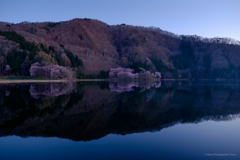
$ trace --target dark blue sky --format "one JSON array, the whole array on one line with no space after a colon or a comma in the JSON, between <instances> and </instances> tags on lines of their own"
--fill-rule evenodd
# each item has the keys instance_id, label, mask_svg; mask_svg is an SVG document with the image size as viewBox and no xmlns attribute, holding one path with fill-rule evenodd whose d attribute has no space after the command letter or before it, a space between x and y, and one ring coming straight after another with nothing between
<instances>
[{"instance_id":1,"label":"dark blue sky","mask_svg":"<svg viewBox=\"0 0 240 160\"><path fill-rule=\"evenodd\" d=\"M36 22L51 21L63 21L78 18L87 18L98 19L111 25L124 23L126 24L144 26L154 26L178 34L192 35L196 34L205 37L228 37L240 40L240 0L163 0L95 0L1 0L0 21L4 21L16 23L24 21Z\"/></svg>"}]
</instances>

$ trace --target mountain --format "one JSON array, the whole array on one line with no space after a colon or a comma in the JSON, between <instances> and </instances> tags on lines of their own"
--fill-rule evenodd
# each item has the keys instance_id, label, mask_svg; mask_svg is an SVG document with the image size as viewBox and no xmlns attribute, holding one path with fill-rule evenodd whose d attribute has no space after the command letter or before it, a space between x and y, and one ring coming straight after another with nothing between
<instances>
[{"instance_id":1,"label":"mountain","mask_svg":"<svg viewBox=\"0 0 240 160\"><path fill-rule=\"evenodd\" d=\"M17 24L12 24L5 22L0 22L0 52L1 74L9 74L6 70L6 65L10 66L15 75L29 75L29 69L32 63L38 62L44 66L51 64L60 65L67 67L72 67L75 71L87 74L98 74L102 71L108 71L112 68L123 67L136 69L143 68L152 72L157 71L161 72L163 78L191 78L195 79L212 78L240 78L240 72L239 62L240 58L240 42L229 38L204 38L197 36L190 36L178 35L153 27L145 27L126 25L124 24L111 26L101 21L85 18L55 23L51 22L35 23L24 22Z\"/></svg>"}]
</instances>

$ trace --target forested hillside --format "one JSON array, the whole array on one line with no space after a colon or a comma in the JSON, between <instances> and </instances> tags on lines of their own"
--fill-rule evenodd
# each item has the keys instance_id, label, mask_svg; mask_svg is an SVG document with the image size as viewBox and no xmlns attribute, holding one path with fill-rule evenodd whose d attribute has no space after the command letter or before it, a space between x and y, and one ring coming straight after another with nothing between
<instances>
[{"instance_id":1,"label":"forested hillside","mask_svg":"<svg viewBox=\"0 0 240 160\"><path fill-rule=\"evenodd\" d=\"M136 72L141 72L140 68L154 72L161 72L163 78L182 78L195 79L230 78L240 78L240 69L239 65L240 55L240 42L229 38L215 38L209 39L196 36L190 36L176 35L158 28L133 26L124 24L111 26L98 20L86 19L75 19L68 21L55 23L51 22L35 23L24 22L17 24L13 24L5 22L0 22L0 76L7 76L11 75L20 76L32 76L50 78L70 78L74 77L83 78L106 78L110 69L119 67L128 68L132 68Z\"/></svg>"}]
</instances>

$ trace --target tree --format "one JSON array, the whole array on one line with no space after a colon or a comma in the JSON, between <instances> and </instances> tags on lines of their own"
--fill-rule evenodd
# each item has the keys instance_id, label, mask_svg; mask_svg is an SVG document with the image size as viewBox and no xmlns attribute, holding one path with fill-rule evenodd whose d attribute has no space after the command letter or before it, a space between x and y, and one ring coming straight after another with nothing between
<instances>
[{"instance_id":1,"label":"tree","mask_svg":"<svg viewBox=\"0 0 240 160\"><path fill-rule=\"evenodd\" d=\"M62 54L61 57L65 67L71 67L71 63L70 59L65 55L67 54Z\"/></svg>"},{"instance_id":2,"label":"tree","mask_svg":"<svg viewBox=\"0 0 240 160\"><path fill-rule=\"evenodd\" d=\"M7 64L5 70L6 74L10 74L11 72L11 67L8 65Z\"/></svg>"},{"instance_id":3,"label":"tree","mask_svg":"<svg viewBox=\"0 0 240 160\"><path fill-rule=\"evenodd\" d=\"M3 73L4 65L4 60L5 60L4 56L1 56L0 59L0 73L2 74Z\"/></svg>"},{"instance_id":4,"label":"tree","mask_svg":"<svg viewBox=\"0 0 240 160\"><path fill-rule=\"evenodd\" d=\"M78 36L82 41L83 39L82 34Z\"/></svg>"},{"instance_id":5,"label":"tree","mask_svg":"<svg viewBox=\"0 0 240 160\"><path fill-rule=\"evenodd\" d=\"M22 51L24 52L15 51L17 50L12 50L12 51L8 53L6 58L7 62L11 68L11 69L15 74L20 73L21 67L22 62L23 62L26 57L26 52Z\"/></svg>"},{"instance_id":6,"label":"tree","mask_svg":"<svg viewBox=\"0 0 240 160\"><path fill-rule=\"evenodd\" d=\"M76 54L75 59L76 67L80 66L83 67L83 63L81 59L80 60Z\"/></svg>"},{"instance_id":7,"label":"tree","mask_svg":"<svg viewBox=\"0 0 240 160\"><path fill-rule=\"evenodd\" d=\"M34 58L34 60L42 64L43 65L56 64L56 62L54 58L50 55L49 55L42 51L40 51Z\"/></svg>"},{"instance_id":8,"label":"tree","mask_svg":"<svg viewBox=\"0 0 240 160\"><path fill-rule=\"evenodd\" d=\"M51 69L50 72L50 78L53 79L58 78L56 79L60 78L62 79L63 78L72 79L72 73L66 68L62 66L56 65L50 65L49 69L50 68Z\"/></svg>"},{"instance_id":9,"label":"tree","mask_svg":"<svg viewBox=\"0 0 240 160\"><path fill-rule=\"evenodd\" d=\"M25 38L19 34L18 34L14 31L8 32L4 32L0 31L0 35L4 36L8 39L15 42L20 44L22 49L26 51L27 49L30 52L36 52L40 50L38 48L33 41L33 43L31 43L25 40Z\"/></svg>"},{"instance_id":10,"label":"tree","mask_svg":"<svg viewBox=\"0 0 240 160\"><path fill-rule=\"evenodd\" d=\"M52 65L42 66L40 63L36 62L37 63L32 64L29 71L32 78L33 77L44 76L49 78L52 79L61 79L63 78L72 79L73 73L68 69L62 66L56 65L50 64Z\"/></svg>"},{"instance_id":11,"label":"tree","mask_svg":"<svg viewBox=\"0 0 240 160\"><path fill-rule=\"evenodd\" d=\"M34 63L33 63L30 68L29 70L30 74L31 77L35 77L39 75L38 74L39 69L43 66L38 62Z\"/></svg>"},{"instance_id":12,"label":"tree","mask_svg":"<svg viewBox=\"0 0 240 160\"><path fill-rule=\"evenodd\" d=\"M83 63L81 59L79 59L77 55L74 57L73 53L65 49L65 52L67 56L70 60L72 65L73 68L74 66L74 68L79 66L83 67Z\"/></svg>"},{"instance_id":13,"label":"tree","mask_svg":"<svg viewBox=\"0 0 240 160\"><path fill-rule=\"evenodd\" d=\"M11 25L7 24L6 26L9 30L10 33L10 29Z\"/></svg>"},{"instance_id":14,"label":"tree","mask_svg":"<svg viewBox=\"0 0 240 160\"><path fill-rule=\"evenodd\" d=\"M29 75L29 70L31 66L29 59L29 56L27 56L24 61L21 65L22 76L24 75L26 75L24 76Z\"/></svg>"}]
</instances>

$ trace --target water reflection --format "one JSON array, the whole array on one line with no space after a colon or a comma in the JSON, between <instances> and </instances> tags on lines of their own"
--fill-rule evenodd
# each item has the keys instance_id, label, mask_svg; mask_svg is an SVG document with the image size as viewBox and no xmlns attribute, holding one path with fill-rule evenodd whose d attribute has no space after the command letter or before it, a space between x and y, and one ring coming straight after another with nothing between
<instances>
[{"instance_id":1,"label":"water reflection","mask_svg":"<svg viewBox=\"0 0 240 160\"><path fill-rule=\"evenodd\" d=\"M29 91L32 97L36 99L37 99L42 95L48 96L50 97L54 97L66 94L71 93L74 88L73 85L73 83L49 83L47 84L40 84L42 85L36 84L31 84L30 87Z\"/></svg>"},{"instance_id":2,"label":"water reflection","mask_svg":"<svg viewBox=\"0 0 240 160\"><path fill-rule=\"evenodd\" d=\"M135 82L120 82L116 83L110 82L109 85L110 90L112 91L123 92L127 92L134 91L134 88L139 87L145 89L143 90L148 89L150 89L152 87L157 88L161 87L161 82L152 82L154 83L148 82L143 83Z\"/></svg>"},{"instance_id":3,"label":"water reflection","mask_svg":"<svg viewBox=\"0 0 240 160\"><path fill-rule=\"evenodd\" d=\"M240 85L236 82L229 83L211 82L183 82L165 81L157 84L145 83L121 83L95 82L67 83L31 84L25 85L21 84L13 85L0 85L0 136L17 135L24 137L35 136L51 137L53 136L65 138L77 141L84 141L96 139L103 137L110 133L119 134L123 135L133 133L151 131L158 131L164 128L180 123L196 123L207 120L223 121L238 118L240 113Z\"/></svg>"}]
</instances>

